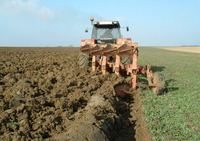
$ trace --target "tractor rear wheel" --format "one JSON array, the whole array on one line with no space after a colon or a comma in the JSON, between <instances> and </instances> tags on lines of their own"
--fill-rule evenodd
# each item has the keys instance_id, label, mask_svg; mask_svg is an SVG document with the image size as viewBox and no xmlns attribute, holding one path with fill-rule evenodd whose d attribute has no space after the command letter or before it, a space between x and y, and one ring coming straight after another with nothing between
<instances>
[{"instance_id":1,"label":"tractor rear wheel","mask_svg":"<svg viewBox=\"0 0 200 141\"><path fill-rule=\"evenodd\" d=\"M88 68L90 63L90 59L89 55L84 53L80 53L78 57L80 58L78 58L79 60L79 68Z\"/></svg>"},{"instance_id":2,"label":"tractor rear wheel","mask_svg":"<svg viewBox=\"0 0 200 141\"><path fill-rule=\"evenodd\" d=\"M153 83L157 86L153 87L153 92L158 95L164 94L165 84L165 80L163 74L159 73L155 73L153 77Z\"/></svg>"},{"instance_id":3,"label":"tractor rear wheel","mask_svg":"<svg viewBox=\"0 0 200 141\"><path fill-rule=\"evenodd\" d=\"M132 64L132 59L131 59L127 57L122 57L121 62L121 64Z\"/></svg>"}]
</instances>

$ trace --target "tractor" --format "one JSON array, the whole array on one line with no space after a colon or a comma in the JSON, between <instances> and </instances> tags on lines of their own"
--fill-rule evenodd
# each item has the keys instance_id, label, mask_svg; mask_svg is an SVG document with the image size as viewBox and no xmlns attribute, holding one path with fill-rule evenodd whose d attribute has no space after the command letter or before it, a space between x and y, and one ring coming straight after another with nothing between
<instances>
[{"instance_id":1,"label":"tractor","mask_svg":"<svg viewBox=\"0 0 200 141\"><path fill-rule=\"evenodd\" d=\"M81 40L81 47L80 49L81 53L79 56L79 68L86 68L91 66L91 70L94 71L101 70L104 76L110 70L120 77L125 71L126 75L131 75L132 79L132 83L131 85L133 89L137 88L137 74L143 75L147 77L148 84L150 88L152 88L153 92L157 94L163 94L165 88L165 84L164 77L161 73L157 73L153 74L152 70L150 65L144 66L138 66L138 43L132 43L132 38L123 38L120 29L120 23L117 21L94 21L94 18L90 18L91 22L93 26L92 35L91 39L85 39ZM129 27L126 27L126 30L129 31ZM88 32L87 28L84 32Z\"/></svg>"}]
</instances>

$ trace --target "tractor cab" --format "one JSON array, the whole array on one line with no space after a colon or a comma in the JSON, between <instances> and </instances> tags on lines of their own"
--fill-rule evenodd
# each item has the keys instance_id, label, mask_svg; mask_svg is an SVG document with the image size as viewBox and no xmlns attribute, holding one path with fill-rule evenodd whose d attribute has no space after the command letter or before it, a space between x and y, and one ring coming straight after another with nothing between
<instances>
[{"instance_id":1,"label":"tractor cab","mask_svg":"<svg viewBox=\"0 0 200 141\"><path fill-rule=\"evenodd\" d=\"M92 33L92 37L90 38L95 39L95 44L104 44L111 43L116 44L116 39L118 38L122 38L122 36L120 30L120 25L118 21L92 21L93 27Z\"/></svg>"}]
</instances>

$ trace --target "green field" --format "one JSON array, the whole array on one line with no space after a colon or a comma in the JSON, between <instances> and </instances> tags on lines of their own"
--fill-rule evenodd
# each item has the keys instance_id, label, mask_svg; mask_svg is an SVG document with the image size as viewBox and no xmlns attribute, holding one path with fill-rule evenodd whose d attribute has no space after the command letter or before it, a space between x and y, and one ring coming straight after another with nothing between
<instances>
[{"instance_id":1,"label":"green field","mask_svg":"<svg viewBox=\"0 0 200 141\"><path fill-rule=\"evenodd\" d=\"M196 141L200 140L200 54L196 53L192 53L172 51L165 50L147 47L140 47L139 50L139 65L152 65L154 72L161 72L165 75L166 87L165 94L163 95L157 96L149 90L145 90L139 91L140 95L143 97L144 111L149 127L153 136L153 140L158 141L166 141L170 140L185 141Z\"/></svg>"}]
</instances>

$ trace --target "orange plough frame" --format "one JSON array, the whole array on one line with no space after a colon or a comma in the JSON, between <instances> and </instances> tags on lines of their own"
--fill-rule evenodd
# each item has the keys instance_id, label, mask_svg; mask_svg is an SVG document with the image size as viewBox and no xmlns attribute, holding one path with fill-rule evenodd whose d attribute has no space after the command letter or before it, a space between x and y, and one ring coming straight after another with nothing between
<instances>
[{"instance_id":1,"label":"orange plough frame","mask_svg":"<svg viewBox=\"0 0 200 141\"><path fill-rule=\"evenodd\" d=\"M159 82L155 81L153 78L153 73L150 65L144 66L138 66L138 43L132 43L131 39L129 38L118 38L116 44L96 44L94 43L94 39L90 39L82 40L81 43L81 52L89 54L92 56L92 70L93 72L100 69L100 65L101 66L101 70L103 75L105 75L109 68L110 69L115 73L115 74L120 75L122 71L127 73L127 75L131 75L132 79L132 88L136 90L137 84L137 75L139 74L147 76L148 84L156 94L158 88L157 86ZM127 57L131 59L132 59L132 64L124 64L120 63L121 57ZM110 62L108 58L112 56L115 60Z\"/></svg>"}]
</instances>

